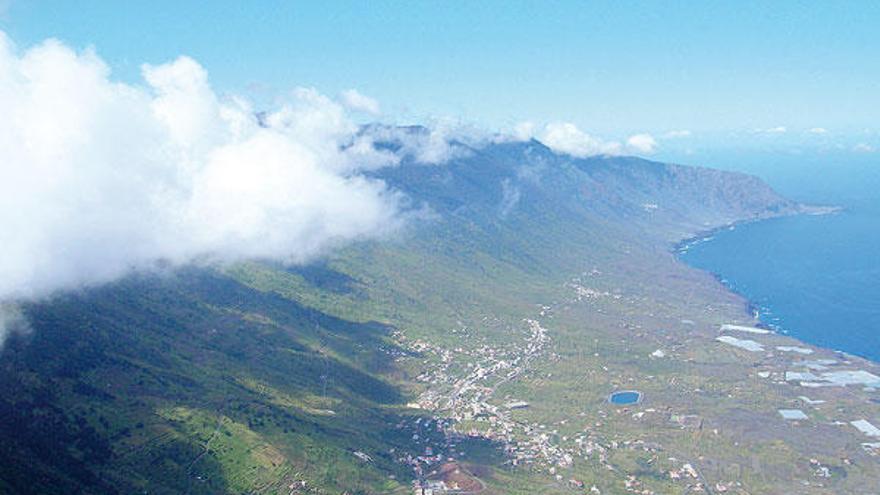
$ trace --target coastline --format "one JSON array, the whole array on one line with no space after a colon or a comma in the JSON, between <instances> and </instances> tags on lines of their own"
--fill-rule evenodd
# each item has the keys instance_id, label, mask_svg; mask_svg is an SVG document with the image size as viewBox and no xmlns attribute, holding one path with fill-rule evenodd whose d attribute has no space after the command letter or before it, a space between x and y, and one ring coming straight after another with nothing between
<instances>
[{"instance_id":1,"label":"coastline","mask_svg":"<svg viewBox=\"0 0 880 495\"><path fill-rule=\"evenodd\" d=\"M744 301L743 313L752 318L755 327L769 330L777 335L785 337L819 352L831 353L851 359L861 360L873 366L880 366L880 361L864 356L859 355L840 349L822 346L793 335L782 326L762 320L762 314L766 314L767 310L747 295L739 291L720 273L695 266L684 260L682 256L693 246L714 240L715 236L721 232L761 221L804 215L815 216L834 215L845 211L845 208L838 206L819 206L799 205L799 211L782 214L763 216L734 221L729 223L701 231L672 245L671 252L677 261L691 268L696 269L708 274L727 291Z\"/></svg>"},{"instance_id":2,"label":"coastline","mask_svg":"<svg viewBox=\"0 0 880 495\"><path fill-rule=\"evenodd\" d=\"M726 230L734 229L740 226L746 225L762 221L802 215L815 216L821 216L838 214L844 212L845 208L841 206L821 206L798 204L798 210L784 213L761 216L732 221L722 225L699 231L690 236L686 237L672 245L671 250L675 256L694 245L711 240L717 234Z\"/></svg>"}]
</instances>

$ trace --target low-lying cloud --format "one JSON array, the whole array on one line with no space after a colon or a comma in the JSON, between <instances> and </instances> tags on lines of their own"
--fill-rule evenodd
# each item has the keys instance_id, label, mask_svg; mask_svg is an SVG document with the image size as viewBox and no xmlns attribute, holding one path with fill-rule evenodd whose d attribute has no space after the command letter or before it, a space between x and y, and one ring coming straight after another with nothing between
<instances>
[{"instance_id":1,"label":"low-lying cloud","mask_svg":"<svg viewBox=\"0 0 880 495\"><path fill-rule=\"evenodd\" d=\"M581 130L575 124L568 122L551 122L540 128L531 122L523 122L515 126L512 134L514 138L520 140L537 139L549 148L557 152L580 158L603 155L641 154L643 155L656 153L657 142L653 136L645 133L632 135L623 142L605 140Z\"/></svg>"},{"instance_id":2,"label":"low-lying cloud","mask_svg":"<svg viewBox=\"0 0 880 495\"><path fill-rule=\"evenodd\" d=\"M577 157L584 157L598 155L615 155L623 153L623 147L619 142L611 141L606 141L582 131L572 123L558 122L547 124L541 133L537 136L540 141L553 150Z\"/></svg>"},{"instance_id":3,"label":"low-lying cloud","mask_svg":"<svg viewBox=\"0 0 880 495\"><path fill-rule=\"evenodd\" d=\"M372 125L363 130L362 135L373 141L396 147L396 155L408 161L423 164L441 164L453 159L468 155L470 148L481 148L491 142L491 136L486 132L476 128L447 120L438 120L428 127L420 126L403 127L384 125Z\"/></svg>"},{"instance_id":4,"label":"low-lying cloud","mask_svg":"<svg viewBox=\"0 0 880 495\"><path fill-rule=\"evenodd\" d=\"M652 154L656 151L657 145L657 141L649 134L644 133L642 134L637 134L632 136L627 139L626 144L628 148L640 154Z\"/></svg>"},{"instance_id":5,"label":"low-lying cloud","mask_svg":"<svg viewBox=\"0 0 880 495\"><path fill-rule=\"evenodd\" d=\"M344 243L393 234L411 217L406 198L368 172L402 163L438 164L468 154L471 150L497 141L538 139L555 151L577 157L654 153L658 142L649 134L636 134L621 142L603 140L563 121L539 127L527 122L516 127L513 137L494 134L449 120L439 120L428 126L357 125L348 112L377 117L381 111L377 101L351 88L333 99L309 88L294 89L272 110L255 109L246 98L218 94L211 86L206 69L186 56L164 64L142 66L142 83L132 85L113 80L109 68L93 50L77 51L53 39L21 51L0 31L0 238L5 249L0 261L0 344L10 328L25 328L15 302L44 298L58 291L98 285L141 270L192 263L226 263L244 259L270 259L287 263L304 263ZM506 216L518 203L521 191L512 183L503 183L499 213Z\"/></svg>"},{"instance_id":6,"label":"low-lying cloud","mask_svg":"<svg viewBox=\"0 0 880 495\"><path fill-rule=\"evenodd\" d=\"M346 113L345 105L371 113L379 110L374 101L355 92L346 93L344 105L309 89L294 90L278 109L258 114L245 99L219 96L211 87L205 69L186 56L166 64L142 67L144 85L130 85L111 80L109 67L92 51L77 52L53 39L21 52L0 31L0 205L0 235L4 249L0 262L0 302L13 301L45 297L56 291L104 283L136 270L149 269L158 263L225 262L248 258L269 258L291 263L304 262L343 242L389 234L404 222L402 196L363 172L398 164L398 155L377 149Z\"/></svg>"},{"instance_id":7,"label":"low-lying cloud","mask_svg":"<svg viewBox=\"0 0 880 495\"><path fill-rule=\"evenodd\" d=\"M379 102L372 98L361 93L354 89L348 89L350 90L343 91L340 96L341 101L348 109L365 113L374 116L378 116L381 112Z\"/></svg>"}]
</instances>

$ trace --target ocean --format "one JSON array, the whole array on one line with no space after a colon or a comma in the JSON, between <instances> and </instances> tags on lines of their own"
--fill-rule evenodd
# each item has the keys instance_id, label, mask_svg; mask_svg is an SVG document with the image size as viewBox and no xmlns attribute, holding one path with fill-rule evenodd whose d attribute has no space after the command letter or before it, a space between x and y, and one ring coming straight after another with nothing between
<instances>
[{"instance_id":1,"label":"ocean","mask_svg":"<svg viewBox=\"0 0 880 495\"><path fill-rule=\"evenodd\" d=\"M756 306L763 322L803 341L880 361L880 152L869 156L828 155L808 156L744 156L734 162L723 163L718 167L749 172L761 177L786 196L806 203L842 206L844 211L833 215L785 217L741 225L732 230L719 231L712 239L693 246L680 257L690 265L715 273L731 288L746 297Z\"/></svg>"}]
</instances>

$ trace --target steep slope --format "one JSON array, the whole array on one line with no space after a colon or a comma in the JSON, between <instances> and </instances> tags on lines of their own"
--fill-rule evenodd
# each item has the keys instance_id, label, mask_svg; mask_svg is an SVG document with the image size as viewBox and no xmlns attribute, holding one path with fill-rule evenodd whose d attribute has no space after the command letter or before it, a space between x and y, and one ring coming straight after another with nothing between
<instances>
[{"instance_id":1,"label":"steep slope","mask_svg":"<svg viewBox=\"0 0 880 495\"><path fill-rule=\"evenodd\" d=\"M152 493L205 493L250 491L261 486L278 488L304 480L355 488L362 483L377 483L375 474L351 472L359 470L357 459L337 444L341 438L366 450L401 440L386 426L393 423L384 407L402 402L400 392L376 376L389 368L385 359L395 348L384 343L385 328L378 324L348 322L302 306L292 301L250 290L229 279L201 270L188 270L165 277L138 277L87 293L58 297L50 303L27 308L33 334L10 342L4 352L2 414L4 460L2 477L12 492L69 493L84 490L91 493L148 491ZM377 456L375 463L393 474L396 466Z\"/></svg>"},{"instance_id":2,"label":"steep slope","mask_svg":"<svg viewBox=\"0 0 880 495\"><path fill-rule=\"evenodd\" d=\"M407 492L411 478L450 478L446 471L433 474L437 453L489 493L567 492L569 477L599 485L604 493L625 492L627 477L646 474L655 490L677 489L662 469L639 449L610 449L621 440L657 443L669 456L697 462L702 455L719 466L748 466L732 444L747 440L771 474L742 473L750 488L775 493L810 471L810 467L771 471L806 451L803 438L779 440L771 434L743 440L721 418L740 406L744 422L765 420L751 412L768 408L767 389L753 385L760 397L744 405L692 396L695 387L713 391L714 399L750 384L747 359L715 356L717 323L749 320L741 302L706 275L678 265L670 251L675 243L705 230L740 221L797 213L802 207L780 197L758 179L744 175L617 157L570 159L534 142L497 144L478 149L459 145L459 157L441 166L406 163L378 175L426 212L397 238L350 246L309 267L287 268L257 261L221 268L189 268L171 273L136 276L106 287L61 296L25 308L34 332L10 339L0 357L0 437L0 489L12 493L372 493ZM628 384L652 391L653 407L692 413L720 425L722 437L692 440L691 432L663 425L634 426L603 403L608 391ZM649 353L661 346L677 349L678 361L649 359ZM876 477L876 469L849 469L849 484ZM597 446L589 454L572 447L575 437ZM531 403L529 408L509 410L503 405L520 399ZM665 377L663 382L639 383L647 375Z\"/></svg>"}]
</instances>

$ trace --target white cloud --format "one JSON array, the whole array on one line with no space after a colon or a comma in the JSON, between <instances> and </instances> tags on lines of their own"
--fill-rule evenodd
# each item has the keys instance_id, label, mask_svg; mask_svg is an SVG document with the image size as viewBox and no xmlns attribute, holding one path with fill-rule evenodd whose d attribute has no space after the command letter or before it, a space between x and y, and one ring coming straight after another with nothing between
<instances>
[{"instance_id":1,"label":"white cloud","mask_svg":"<svg viewBox=\"0 0 880 495\"><path fill-rule=\"evenodd\" d=\"M626 142L627 148L637 153L644 154L651 154L656 151L657 143L655 139L649 134L643 133L634 135L628 138Z\"/></svg>"},{"instance_id":2,"label":"white cloud","mask_svg":"<svg viewBox=\"0 0 880 495\"><path fill-rule=\"evenodd\" d=\"M363 112L375 116L381 114L380 106L378 101L361 93L354 89L351 89L341 92L341 101L349 110Z\"/></svg>"},{"instance_id":3,"label":"white cloud","mask_svg":"<svg viewBox=\"0 0 880 495\"><path fill-rule=\"evenodd\" d=\"M365 129L363 134L373 141L393 144L398 148L397 155L401 157L406 157L418 163L427 164L439 164L469 154L469 147L481 147L492 142L497 142L496 136L474 127L462 124L456 121L447 119L437 119L429 126L410 126L406 127L382 125L374 125Z\"/></svg>"},{"instance_id":4,"label":"white cloud","mask_svg":"<svg viewBox=\"0 0 880 495\"><path fill-rule=\"evenodd\" d=\"M281 107L258 118L245 100L218 97L211 88L204 68L185 56L167 64L142 67L146 86L134 86L111 81L108 67L91 51L80 53L51 40L19 53L0 31L0 234L5 248L0 261L0 302L39 298L57 291L104 283L134 270L149 269L159 261L181 264L193 261L224 262L247 258L269 258L292 263L303 262L347 241L391 233L404 222L399 194L361 172L398 163L397 155L376 150L345 113L343 106L309 88L294 91Z\"/></svg>"},{"instance_id":5,"label":"white cloud","mask_svg":"<svg viewBox=\"0 0 880 495\"><path fill-rule=\"evenodd\" d=\"M537 136L540 141L553 150L576 157L583 157L601 155L617 155L623 152L622 144L613 141L609 142L593 136L582 131L574 124L565 122L548 123Z\"/></svg>"},{"instance_id":6,"label":"white cloud","mask_svg":"<svg viewBox=\"0 0 880 495\"><path fill-rule=\"evenodd\" d=\"M861 153L872 153L876 151L875 147L866 143L859 143L853 147L853 151Z\"/></svg>"},{"instance_id":7,"label":"white cloud","mask_svg":"<svg viewBox=\"0 0 880 495\"><path fill-rule=\"evenodd\" d=\"M513 130L513 136L516 140L521 141L527 141L535 137L536 126L533 122L527 121L518 123Z\"/></svg>"},{"instance_id":8,"label":"white cloud","mask_svg":"<svg viewBox=\"0 0 880 495\"><path fill-rule=\"evenodd\" d=\"M585 157L603 155L640 154L650 154L655 152L658 144L656 140L652 135L643 133L630 136L623 144L616 141L608 141L580 130L575 124L567 122L551 122L540 128L531 122L522 122L514 127L512 139L523 141L535 138L554 151L581 158Z\"/></svg>"},{"instance_id":9,"label":"white cloud","mask_svg":"<svg viewBox=\"0 0 880 495\"><path fill-rule=\"evenodd\" d=\"M30 327L25 317L22 313L19 307L14 304L0 302L0 345L4 342L7 336L13 333L23 334L30 332Z\"/></svg>"},{"instance_id":10,"label":"white cloud","mask_svg":"<svg viewBox=\"0 0 880 495\"><path fill-rule=\"evenodd\" d=\"M506 218L521 199L521 192L518 186L513 183L509 178L506 178L501 181L502 195L502 199L499 208L499 216L502 218Z\"/></svg>"},{"instance_id":11,"label":"white cloud","mask_svg":"<svg viewBox=\"0 0 880 495\"><path fill-rule=\"evenodd\" d=\"M827 129L820 127L815 127L808 130L808 132L812 134L825 134L829 131Z\"/></svg>"}]
</instances>

